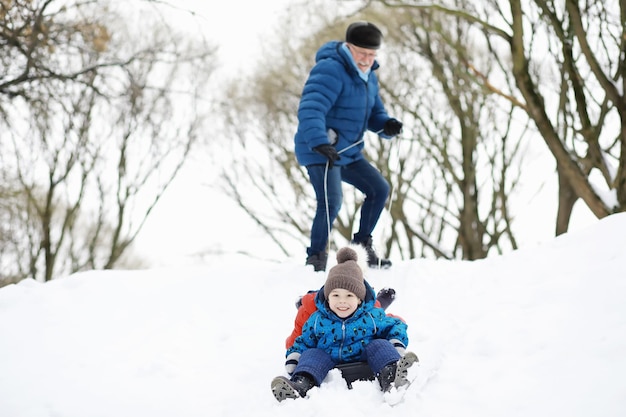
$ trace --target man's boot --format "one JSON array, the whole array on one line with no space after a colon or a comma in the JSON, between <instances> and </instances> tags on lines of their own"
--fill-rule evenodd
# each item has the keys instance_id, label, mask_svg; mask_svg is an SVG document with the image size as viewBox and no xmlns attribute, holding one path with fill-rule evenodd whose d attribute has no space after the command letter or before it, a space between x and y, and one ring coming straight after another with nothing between
<instances>
[{"instance_id":1,"label":"man's boot","mask_svg":"<svg viewBox=\"0 0 626 417\"><path fill-rule=\"evenodd\" d=\"M366 251L368 259L367 258L367 263L370 268L378 268L385 269L390 268L392 264L390 260L378 257L373 247L373 241L371 235L366 240L361 242L353 240L352 243L357 243L364 247Z\"/></svg>"},{"instance_id":2,"label":"man's boot","mask_svg":"<svg viewBox=\"0 0 626 417\"><path fill-rule=\"evenodd\" d=\"M291 379L281 376L274 378L271 383L272 393L279 402L289 398L294 398L305 397L308 391L315 386L315 384L312 378L305 374L294 374Z\"/></svg>"},{"instance_id":3,"label":"man's boot","mask_svg":"<svg viewBox=\"0 0 626 417\"><path fill-rule=\"evenodd\" d=\"M319 252L319 253L311 255L307 257L305 265L313 265L315 272L321 271L325 271L327 263L328 254L325 252Z\"/></svg>"}]
</instances>

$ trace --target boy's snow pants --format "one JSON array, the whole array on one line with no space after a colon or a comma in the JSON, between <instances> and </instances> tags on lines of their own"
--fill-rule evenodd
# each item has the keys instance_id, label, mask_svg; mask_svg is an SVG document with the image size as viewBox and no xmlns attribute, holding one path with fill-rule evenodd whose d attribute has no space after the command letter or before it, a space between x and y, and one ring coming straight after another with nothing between
<instances>
[{"instance_id":1,"label":"boy's snow pants","mask_svg":"<svg viewBox=\"0 0 626 417\"><path fill-rule=\"evenodd\" d=\"M305 373L310 375L318 386L322 383L329 371L337 365L328 353L321 349L316 348L312 348L304 351L301 355L293 374ZM377 375L383 367L392 363L396 362L400 359L400 355L394 347L392 343L385 339L375 339L366 346L362 356L361 360L367 362L375 375Z\"/></svg>"}]
</instances>

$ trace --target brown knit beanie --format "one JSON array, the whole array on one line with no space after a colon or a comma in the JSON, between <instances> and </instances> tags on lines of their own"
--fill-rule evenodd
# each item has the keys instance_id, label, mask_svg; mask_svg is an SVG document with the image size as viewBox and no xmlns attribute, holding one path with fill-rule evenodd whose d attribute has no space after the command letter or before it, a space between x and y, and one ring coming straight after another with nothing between
<instances>
[{"instance_id":1,"label":"brown knit beanie","mask_svg":"<svg viewBox=\"0 0 626 417\"><path fill-rule=\"evenodd\" d=\"M366 293L362 270L357 263L358 257L357 252L353 249L349 247L344 247L338 251L336 256L338 264L330 269L324 288L324 294L327 300L330 292L338 287L349 291L355 294L360 300L364 300Z\"/></svg>"}]
</instances>

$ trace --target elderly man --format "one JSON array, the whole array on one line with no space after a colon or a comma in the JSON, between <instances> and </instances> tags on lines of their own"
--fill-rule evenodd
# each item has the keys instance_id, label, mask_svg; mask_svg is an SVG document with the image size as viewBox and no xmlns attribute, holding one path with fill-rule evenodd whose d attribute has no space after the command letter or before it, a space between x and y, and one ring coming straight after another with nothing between
<instances>
[{"instance_id":1,"label":"elderly man","mask_svg":"<svg viewBox=\"0 0 626 417\"><path fill-rule=\"evenodd\" d=\"M348 183L364 193L365 199L360 211L359 229L353 236L352 242L361 245L367 250L369 267L387 268L391 266L390 260L378 257L372 246L372 234L388 197L390 186L383 176L363 155L363 137L366 130L374 131L386 140L402 132L402 123L388 115L380 98L378 80L374 71L379 67L376 56L383 37L381 32L374 24L367 22L354 22L347 28L345 41L332 41L323 45L316 54L316 64L312 69L304 86L298 110L298 127L295 137L295 151L298 162L306 168L316 195L317 207L311 230L311 241L307 251L306 265L313 265L315 271L326 271L329 232L342 204L342 182Z\"/></svg>"}]
</instances>

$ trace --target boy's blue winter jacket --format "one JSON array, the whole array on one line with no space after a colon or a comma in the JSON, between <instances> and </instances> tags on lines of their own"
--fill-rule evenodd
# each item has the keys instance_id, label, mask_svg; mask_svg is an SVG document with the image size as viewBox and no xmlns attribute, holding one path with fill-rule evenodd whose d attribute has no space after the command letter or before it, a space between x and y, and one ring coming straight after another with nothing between
<instances>
[{"instance_id":1,"label":"boy's blue winter jacket","mask_svg":"<svg viewBox=\"0 0 626 417\"><path fill-rule=\"evenodd\" d=\"M364 351L365 346L375 339L397 340L406 346L408 345L407 326L402 320L394 317L387 316L383 309L374 307L375 299L374 291L366 280L366 298L352 316L345 319L340 318L331 311L324 296L323 286L318 292L315 300L318 310L312 314L303 326L302 333L295 341L292 347L286 351L286 355L296 352L301 353L306 349L319 348L330 354L333 360L337 363L356 362L364 359L362 355Z\"/></svg>"},{"instance_id":2,"label":"boy's blue winter jacket","mask_svg":"<svg viewBox=\"0 0 626 417\"><path fill-rule=\"evenodd\" d=\"M304 86L298 111L299 124L295 137L295 154L300 164L304 166L315 164L326 164L327 158L312 150L317 146L330 143L328 131L332 129L337 135L336 149L340 151L361 140L366 130L380 132L389 117L380 98L378 82L375 71L380 66L375 60L367 82L362 79L347 52L341 47L342 41L332 41L323 45L316 54L316 64L312 69ZM343 152L335 165L347 165L362 158L363 141L357 145ZM384 139L389 137L379 133Z\"/></svg>"}]
</instances>

